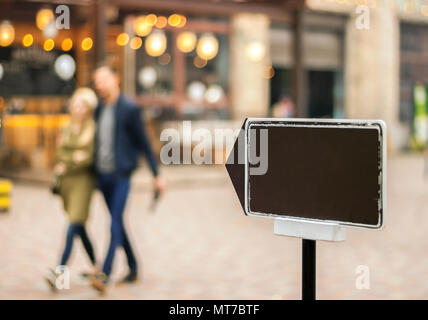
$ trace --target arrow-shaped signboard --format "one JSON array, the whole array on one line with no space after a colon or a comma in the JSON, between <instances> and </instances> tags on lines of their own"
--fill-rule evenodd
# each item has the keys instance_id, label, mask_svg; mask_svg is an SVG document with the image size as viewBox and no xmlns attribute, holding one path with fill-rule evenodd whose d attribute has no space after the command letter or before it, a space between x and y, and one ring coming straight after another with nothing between
<instances>
[{"instance_id":1,"label":"arrow-shaped signboard","mask_svg":"<svg viewBox=\"0 0 428 320\"><path fill-rule=\"evenodd\" d=\"M372 228L380 228L384 223L386 166L385 123L379 120L347 120L247 118L226 163L226 167L245 213L249 215L303 221L336 223L342 225Z\"/></svg>"},{"instance_id":2,"label":"arrow-shaped signboard","mask_svg":"<svg viewBox=\"0 0 428 320\"><path fill-rule=\"evenodd\" d=\"M345 239L340 225L380 229L384 224L386 168L386 127L383 121L377 120L283 119L247 118L244 123L227 160L226 167L244 211L248 215L275 218L276 234L302 237L302 299L316 299L316 240L339 241Z\"/></svg>"}]
</instances>

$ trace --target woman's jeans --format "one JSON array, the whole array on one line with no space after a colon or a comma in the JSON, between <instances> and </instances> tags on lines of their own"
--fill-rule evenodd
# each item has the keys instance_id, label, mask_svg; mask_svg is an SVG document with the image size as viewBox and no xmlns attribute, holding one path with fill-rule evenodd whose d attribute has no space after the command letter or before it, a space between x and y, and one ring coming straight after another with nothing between
<instances>
[{"instance_id":1,"label":"woman's jeans","mask_svg":"<svg viewBox=\"0 0 428 320\"><path fill-rule=\"evenodd\" d=\"M83 224L73 223L69 225L67 232L65 249L62 256L60 265L66 265L71 253L73 245L73 241L75 236L79 236L92 264L94 265L96 264L96 260L94 255L94 251Z\"/></svg>"}]
</instances>

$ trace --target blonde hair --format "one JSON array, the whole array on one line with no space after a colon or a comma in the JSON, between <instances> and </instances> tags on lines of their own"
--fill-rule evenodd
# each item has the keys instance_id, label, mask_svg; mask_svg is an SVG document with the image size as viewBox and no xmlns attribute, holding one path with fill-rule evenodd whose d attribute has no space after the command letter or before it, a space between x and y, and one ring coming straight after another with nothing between
<instances>
[{"instance_id":1,"label":"blonde hair","mask_svg":"<svg viewBox=\"0 0 428 320\"><path fill-rule=\"evenodd\" d=\"M76 89L71 98L70 101L71 103L74 99L78 98L82 99L89 109L89 110L93 111L96 107L98 103L98 99L94 91L91 89L87 87L84 87Z\"/></svg>"}]
</instances>

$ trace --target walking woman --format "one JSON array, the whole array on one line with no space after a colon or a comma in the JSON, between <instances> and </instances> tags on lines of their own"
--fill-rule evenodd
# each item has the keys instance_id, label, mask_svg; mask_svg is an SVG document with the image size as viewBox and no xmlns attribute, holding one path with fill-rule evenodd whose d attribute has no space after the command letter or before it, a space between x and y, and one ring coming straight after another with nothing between
<instances>
[{"instance_id":1,"label":"walking woman","mask_svg":"<svg viewBox=\"0 0 428 320\"><path fill-rule=\"evenodd\" d=\"M66 238L65 247L60 262L60 266L66 266L73 247L73 241L75 237L79 237L94 269L93 272L97 272L96 263L93 247L85 229L85 224L88 218L91 198L95 187L95 182L92 170L93 161L95 125L92 114L97 104L97 98L94 92L88 88L78 88L70 99L70 117L71 119L70 124L63 128L58 140L57 161L54 171L58 179L57 191L62 199L65 212L66 212L69 222ZM46 279L52 290L56 290L56 281L57 275L54 270L50 270L50 272Z\"/></svg>"}]
</instances>

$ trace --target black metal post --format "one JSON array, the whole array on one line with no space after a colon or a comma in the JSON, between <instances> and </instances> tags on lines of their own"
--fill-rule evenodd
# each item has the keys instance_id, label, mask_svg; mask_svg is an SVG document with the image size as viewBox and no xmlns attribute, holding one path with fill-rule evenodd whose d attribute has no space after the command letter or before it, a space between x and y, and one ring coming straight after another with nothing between
<instances>
[{"instance_id":1,"label":"black metal post","mask_svg":"<svg viewBox=\"0 0 428 320\"><path fill-rule=\"evenodd\" d=\"M302 300L316 300L316 241L314 240L302 239Z\"/></svg>"}]
</instances>

